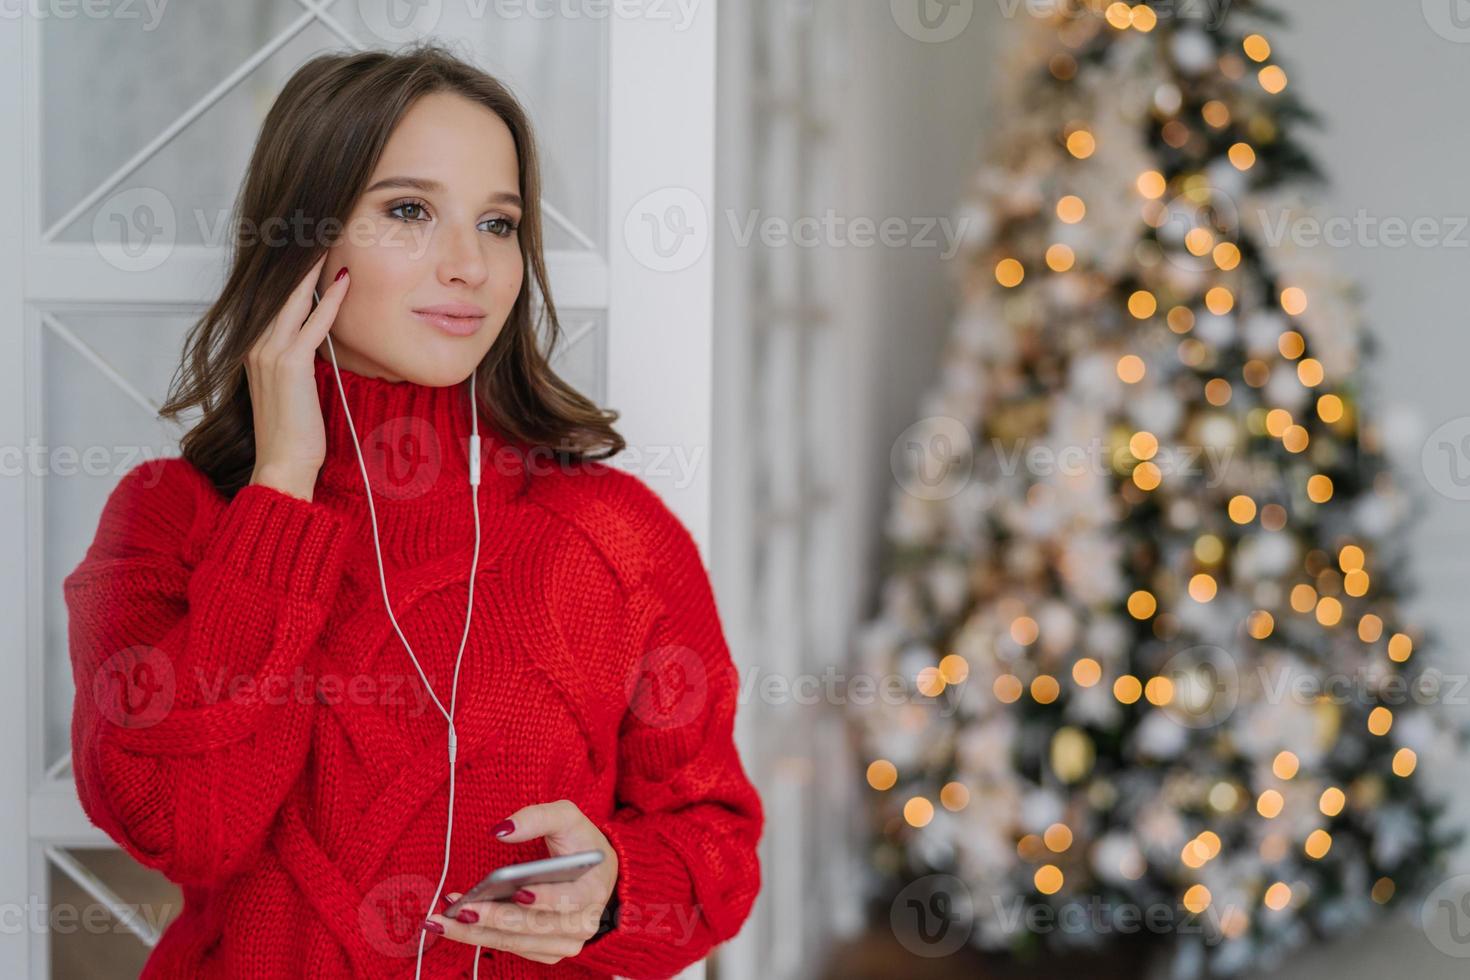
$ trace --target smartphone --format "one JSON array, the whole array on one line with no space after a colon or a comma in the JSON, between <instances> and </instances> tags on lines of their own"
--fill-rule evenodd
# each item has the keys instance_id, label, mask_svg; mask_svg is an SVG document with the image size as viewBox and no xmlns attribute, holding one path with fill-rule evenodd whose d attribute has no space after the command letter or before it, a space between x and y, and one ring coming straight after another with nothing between
<instances>
[{"instance_id":1,"label":"smartphone","mask_svg":"<svg viewBox=\"0 0 1470 980\"><path fill-rule=\"evenodd\" d=\"M445 909L442 914L452 918L467 903L510 898L520 887L541 883L557 883L575 880L588 869L602 862L604 858L602 851L593 849L504 866L493 871L480 882Z\"/></svg>"}]
</instances>

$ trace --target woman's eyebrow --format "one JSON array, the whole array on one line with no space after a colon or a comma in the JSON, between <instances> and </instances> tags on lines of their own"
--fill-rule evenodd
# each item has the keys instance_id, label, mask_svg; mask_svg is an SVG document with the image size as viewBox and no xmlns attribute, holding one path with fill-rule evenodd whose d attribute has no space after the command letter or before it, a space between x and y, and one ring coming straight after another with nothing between
<instances>
[{"instance_id":1,"label":"woman's eyebrow","mask_svg":"<svg viewBox=\"0 0 1470 980\"><path fill-rule=\"evenodd\" d=\"M445 189L443 184L436 180L406 176L394 176L380 179L367 188L364 193L371 193L384 189L402 188L417 190L427 193L441 192ZM516 192L500 191L491 194L487 199L486 204L502 204L520 208L524 205L522 199Z\"/></svg>"}]
</instances>

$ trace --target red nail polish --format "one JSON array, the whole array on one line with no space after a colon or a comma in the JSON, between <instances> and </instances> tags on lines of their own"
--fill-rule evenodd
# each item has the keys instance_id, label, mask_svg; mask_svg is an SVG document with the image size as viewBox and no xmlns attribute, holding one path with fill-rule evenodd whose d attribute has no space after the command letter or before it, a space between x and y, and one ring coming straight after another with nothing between
<instances>
[{"instance_id":1,"label":"red nail polish","mask_svg":"<svg viewBox=\"0 0 1470 980\"><path fill-rule=\"evenodd\" d=\"M535 897L533 893L525 889L519 889L514 895L514 900L520 904L531 904L535 901Z\"/></svg>"},{"instance_id":2,"label":"red nail polish","mask_svg":"<svg viewBox=\"0 0 1470 980\"><path fill-rule=\"evenodd\" d=\"M461 910L457 915L457 918L460 922L473 924L478 921L479 917L475 910L466 908Z\"/></svg>"},{"instance_id":3,"label":"red nail polish","mask_svg":"<svg viewBox=\"0 0 1470 980\"><path fill-rule=\"evenodd\" d=\"M425 920L423 924L423 929L429 932L437 934L442 934L446 931L443 925L432 920Z\"/></svg>"},{"instance_id":4,"label":"red nail polish","mask_svg":"<svg viewBox=\"0 0 1470 980\"><path fill-rule=\"evenodd\" d=\"M343 266L338 272L334 278L334 282L339 280L348 274L348 270L346 266Z\"/></svg>"},{"instance_id":5,"label":"red nail polish","mask_svg":"<svg viewBox=\"0 0 1470 980\"><path fill-rule=\"evenodd\" d=\"M509 819L504 819L494 826L491 831L494 836L501 837L507 834L514 832L515 827L513 821Z\"/></svg>"}]
</instances>

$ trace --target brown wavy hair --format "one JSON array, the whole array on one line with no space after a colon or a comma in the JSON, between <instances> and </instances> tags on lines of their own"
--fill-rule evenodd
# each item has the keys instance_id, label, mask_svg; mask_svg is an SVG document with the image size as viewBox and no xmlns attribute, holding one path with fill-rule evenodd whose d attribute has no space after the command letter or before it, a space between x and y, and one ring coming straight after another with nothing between
<instances>
[{"instance_id":1,"label":"brown wavy hair","mask_svg":"<svg viewBox=\"0 0 1470 980\"><path fill-rule=\"evenodd\" d=\"M530 119L516 98L500 81L460 58L434 39L399 50L322 54L304 63L288 80L263 122L231 220L234 244L230 269L219 297L190 331L161 416L172 419L197 406L203 416L180 440L181 455L210 478L218 490L229 498L250 481L255 459L253 415L244 365L246 353L284 305L291 291L341 233L397 122L417 99L435 92L453 91L487 107L505 122L516 143L519 167L519 193L524 203L519 238L522 257L529 272L504 327L478 368L477 402L493 427L510 441L542 449L564 462L606 458L622 451L626 442L611 426L621 413L601 409L555 374L538 342L537 328L544 330L547 350L554 350L561 333L544 261L539 162ZM541 324L532 315L532 285L542 297ZM272 227L291 229L291 241L270 241Z\"/></svg>"}]
</instances>

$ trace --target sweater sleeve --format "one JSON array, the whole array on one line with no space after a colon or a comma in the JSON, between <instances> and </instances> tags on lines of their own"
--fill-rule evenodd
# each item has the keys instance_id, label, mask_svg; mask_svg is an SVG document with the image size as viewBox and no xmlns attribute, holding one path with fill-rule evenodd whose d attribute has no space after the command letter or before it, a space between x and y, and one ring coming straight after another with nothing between
<instances>
[{"instance_id":1,"label":"sweater sleeve","mask_svg":"<svg viewBox=\"0 0 1470 980\"><path fill-rule=\"evenodd\" d=\"M628 605L650 611L635 617L642 625L634 642L641 659L620 728L617 758L616 806L609 818L595 822L617 853L616 915L611 929L586 945L571 962L634 980L673 976L740 931L762 883L757 851L764 819L760 798L744 772L732 737L739 678L722 631L710 582L691 534L668 511L658 523L652 574Z\"/></svg>"},{"instance_id":2,"label":"sweater sleeve","mask_svg":"<svg viewBox=\"0 0 1470 980\"><path fill-rule=\"evenodd\" d=\"M130 470L107 499L93 544L62 585L68 613L68 642L76 688L71 729L74 779L87 816L139 861L182 885L215 885L247 867L258 855L274 817L305 763L316 701L303 664L320 632L340 577L346 519L333 510L262 485L245 485L222 509L189 553L183 543L213 487L184 460L171 459Z\"/></svg>"}]
</instances>

